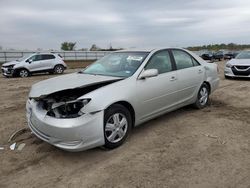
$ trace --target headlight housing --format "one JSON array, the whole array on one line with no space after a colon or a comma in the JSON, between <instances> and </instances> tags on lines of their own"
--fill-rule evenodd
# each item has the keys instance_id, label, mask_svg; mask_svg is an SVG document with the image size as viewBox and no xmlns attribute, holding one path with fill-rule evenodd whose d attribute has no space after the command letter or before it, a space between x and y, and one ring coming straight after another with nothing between
<instances>
[{"instance_id":1,"label":"headlight housing","mask_svg":"<svg viewBox=\"0 0 250 188\"><path fill-rule=\"evenodd\" d=\"M65 102L60 102L52 104L51 108L52 109L48 110L47 115L50 116L58 118L75 118L79 117L84 114L81 110L86 105L90 102L91 99L79 99L77 100Z\"/></svg>"},{"instance_id":2,"label":"headlight housing","mask_svg":"<svg viewBox=\"0 0 250 188\"><path fill-rule=\"evenodd\" d=\"M226 67L229 68L233 67L232 66L230 63L226 63Z\"/></svg>"},{"instance_id":3,"label":"headlight housing","mask_svg":"<svg viewBox=\"0 0 250 188\"><path fill-rule=\"evenodd\" d=\"M4 67L10 70L11 68L12 70L15 65L13 65L3 66L5 65L1 66Z\"/></svg>"}]
</instances>

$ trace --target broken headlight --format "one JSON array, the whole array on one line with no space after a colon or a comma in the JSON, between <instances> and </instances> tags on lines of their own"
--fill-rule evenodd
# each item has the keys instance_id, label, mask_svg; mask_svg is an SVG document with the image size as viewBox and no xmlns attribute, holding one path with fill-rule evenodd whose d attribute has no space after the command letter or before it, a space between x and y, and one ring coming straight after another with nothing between
<instances>
[{"instance_id":1,"label":"broken headlight","mask_svg":"<svg viewBox=\"0 0 250 188\"><path fill-rule=\"evenodd\" d=\"M85 105L89 103L91 99L81 99L72 101L64 102L53 103L50 110L48 110L47 115L58 118L75 118L80 116L84 114L81 110Z\"/></svg>"}]
</instances>

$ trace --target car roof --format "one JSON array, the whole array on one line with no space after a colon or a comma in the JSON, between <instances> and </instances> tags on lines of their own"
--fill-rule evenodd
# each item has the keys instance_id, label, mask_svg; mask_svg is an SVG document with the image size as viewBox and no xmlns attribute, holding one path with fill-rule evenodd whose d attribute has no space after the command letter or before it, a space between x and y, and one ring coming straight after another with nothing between
<instances>
[{"instance_id":1,"label":"car roof","mask_svg":"<svg viewBox=\"0 0 250 188\"><path fill-rule=\"evenodd\" d=\"M170 49L179 49L184 50L184 48L174 47L167 47L163 48L155 48L151 49L153 48L149 49L134 49L124 50L114 51L117 52L148 52L149 53L153 51L165 50Z\"/></svg>"},{"instance_id":2,"label":"car roof","mask_svg":"<svg viewBox=\"0 0 250 188\"><path fill-rule=\"evenodd\" d=\"M31 55L58 55L56 53L46 52L37 52L33 54Z\"/></svg>"},{"instance_id":3,"label":"car roof","mask_svg":"<svg viewBox=\"0 0 250 188\"><path fill-rule=\"evenodd\" d=\"M113 51L116 52L150 52L153 50L151 49L152 50L148 49L129 49L127 50L123 50Z\"/></svg>"}]
</instances>

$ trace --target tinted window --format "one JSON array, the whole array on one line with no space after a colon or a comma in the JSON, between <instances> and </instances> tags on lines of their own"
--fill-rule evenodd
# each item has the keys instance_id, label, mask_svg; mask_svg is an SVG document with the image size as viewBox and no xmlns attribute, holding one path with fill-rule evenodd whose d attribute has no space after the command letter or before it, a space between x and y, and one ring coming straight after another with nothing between
<instances>
[{"instance_id":1,"label":"tinted window","mask_svg":"<svg viewBox=\"0 0 250 188\"><path fill-rule=\"evenodd\" d=\"M50 54L45 54L43 55L42 56L42 60L44 60L55 59L55 56Z\"/></svg>"},{"instance_id":2,"label":"tinted window","mask_svg":"<svg viewBox=\"0 0 250 188\"><path fill-rule=\"evenodd\" d=\"M172 50L174 58L176 63L177 69L184 69L186 68L193 67L193 61L190 55L183 51L179 50Z\"/></svg>"},{"instance_id":3,"label":"tinted window","mask_svg":"<svg viewBox=\"0 0 250 188\"><path fill-rule=\"evenodd\" d=\"M163 51L159 52L152 56L152 57L146 66L145 69L157 69L159 73L159 74L172 71L172 66L170 57L168 52L166 51Z\"/></svg>"},{"instance_id":4,"label":"tinted window","mask_svg":"<svg viewBox=\"0 0 250 188\"><path fill-rule=\"evenodd\" d=\"M38 61L42 59L41 55L35 55L29 58L29 59L33 61Z\"/></svg>"}]
</instances>

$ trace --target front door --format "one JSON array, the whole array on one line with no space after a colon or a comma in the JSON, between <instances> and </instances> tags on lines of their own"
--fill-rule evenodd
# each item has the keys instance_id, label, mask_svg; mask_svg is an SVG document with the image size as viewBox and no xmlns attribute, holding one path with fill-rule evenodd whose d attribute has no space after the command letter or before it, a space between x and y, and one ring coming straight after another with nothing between
<instances>
[{"instance_id":1,"label":"front door","mask_svg":"<svg viewBox=\"0 0 250 188\"><path fill-rule=\"evenodd\" d=\"M176 83L177 79L176 71L173 70L173 68L169 53L166 49L165 51L156 52L145 66L144 70L151 69L157 69L159 74L154 77L142 79L137 79L137 85L136 90L138 101L138 107L139 109L137 114L139 121L147 120L165 111L169 108L173 106L177 101L175 93L177 89Z\"/></svg>"},{"instance_id":2,"label":"front door","mask_svg":"<svg viewBox=\"0 0 250 188\"><path fill-rule=\"evenodd\" d=\"M30 56L29 61L27 59L27 63L29 63L28 68L30 72L32 72L40 70L41 62L41 55L35 55L31 57Z\"/></svg>"}]
</instances>

